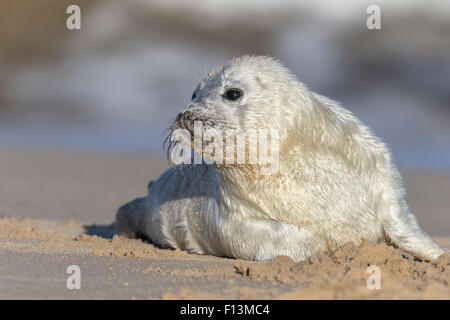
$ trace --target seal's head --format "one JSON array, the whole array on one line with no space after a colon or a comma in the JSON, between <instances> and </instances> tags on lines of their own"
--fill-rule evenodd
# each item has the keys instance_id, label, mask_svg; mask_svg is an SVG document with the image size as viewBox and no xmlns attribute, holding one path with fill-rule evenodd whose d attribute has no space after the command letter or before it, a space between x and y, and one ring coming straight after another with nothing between
<instances>
[{"instance_id":1,"label":"seal's head","mask_svg":"<svg viewBox=\"0 0 450 320\"><path fill-rule=\"evenodd\" d=\"M246 56L239 58L235 58L220 66L209 74L195 89L192 96L192 100L176 118L175 127L192 128L193 121L202 121L204 126L220 129L279 128L281 120L285 122L288 115L293 111L290 105L299 100L294 96L299 94L302 86L280 62L267 56Z\"/></svg>"},{"instance_id":2,"label":"seal's head","mask_svg":"<svg viewBox=\"0 0 450 320\"><path fill-rule=\"evenodd\" d=\"M247 133L250 132L277 129L277 139L287 142L292 139L287 138L297 126L298 122L302 117L300 109L308 110L311 100L311 94L278 60L265 56L246 56L239 58L235 58L220 66L199 83L193 93L191 101L176 118L168 136L170 140L174 129L185 129L190 132L191 136L195 135L194 125L197 121L202 124L202 129L217 133L216 136L229 130L242 133L250 139L257 136ZM204 151L195 147L192 140L189 145L196 151ZM172 140L167 153L173 147ZM222 134L223 138L227 134ZM227 144L224 139L223 144ZM205 147L205 143L201 147Z\"/></svg>"}]
</instances>

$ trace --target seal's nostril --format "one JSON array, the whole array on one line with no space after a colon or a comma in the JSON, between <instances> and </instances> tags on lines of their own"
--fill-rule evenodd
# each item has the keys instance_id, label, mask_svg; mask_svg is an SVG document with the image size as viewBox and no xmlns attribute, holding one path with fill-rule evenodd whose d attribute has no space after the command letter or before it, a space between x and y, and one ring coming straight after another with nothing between
<instances>
[{"instance_id":1,"label":"seal's nostril","mask_svg":"<svg viewBox=\"0 0 450 320\"><path fill-rule=\"evenodd\" d=\"M184 114L184 118L189 121L192 119L192 113L188 111L187 110Z\"/></svg>"},{"instance_id":2,"label":"seal's nostril","mask_svg":"<svg viewBox=\"0 0 450 320\"><path fill-rule=\"evenodd\" d=\"M184 110L177 115L175 121L178 125L183 126L192 121L194 117L193 116L192 112Z\"/></svg>"}]
</instances>

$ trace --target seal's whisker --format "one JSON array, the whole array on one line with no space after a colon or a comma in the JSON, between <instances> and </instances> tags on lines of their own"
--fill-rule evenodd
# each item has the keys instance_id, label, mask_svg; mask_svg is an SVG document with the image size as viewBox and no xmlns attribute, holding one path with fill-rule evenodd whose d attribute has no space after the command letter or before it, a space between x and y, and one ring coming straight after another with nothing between
<instances>
[{"instance_id":1,"label":"seal's whisker","mask_svg":"<svg viewBox=\"0 0 450 320\"><path fill-rule=\"evenodd\" d=\"M186 77L182 80L186 80L184 81L189 82L190 85L196 85L199 81L199 79L190 77Z\"/></svg>"},{"instance_id":2,"label":"seal's whisker","mask_svg":"<svg viewBox=\"0 0 450 320\"><path fill-rule=\"evenodd\" d=\"M204 79L205 77L204 66L205 65L201 64L201 78Z\"/></svg>"},{"instance_id":3,"label":"seal's whisker","mask_svg":"<svg viewBox=\"0 0 450 320\"><path fill-rule=\"evenodd\" d=\"M198 78L200 78L196 81L200 82L202 81L204 77L203 77L201 73L196 66L192 63L191 64L191 65L194 69Z\"/></svg>"},{"instance_id":4,"label":"seal's whisker","mask_svg":"<svg viewBox=\"0 0 450 320\"><path fill-rule=\"evenodd\" d=\"M185 176L185 170L184 172L185 164L183 163L181 163L180 167L180 171L181 175L183 178L184 180Z\"/></svg>"},{"instance_id":5,"label":"seal's whisker","mask_svg":"<svg viewBox=\"0 0 450 320\"><path fill-rule=\"evenodd\" d=\"M170 128L169 128L164 129L162 135L166 137L164 137L162 147L164 151L165 149L168 154L170 146L170 143L168 147L166 147L169 141L169 144L172 137L172 134L173 130L170 126Z\"/></svg>"}]
</instances>

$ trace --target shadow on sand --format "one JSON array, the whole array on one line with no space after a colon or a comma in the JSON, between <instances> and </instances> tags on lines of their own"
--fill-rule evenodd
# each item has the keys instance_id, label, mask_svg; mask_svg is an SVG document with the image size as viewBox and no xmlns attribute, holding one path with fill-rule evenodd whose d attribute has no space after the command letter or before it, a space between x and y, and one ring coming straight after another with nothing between
<instances>
[{"instance_id":1,"label":"shadow on sand","mask_svg":"<svg viewBox=\"0 0 450 320\"><path fill-rule=\"evenodd\" d=\"M112 239L113 237L116 233L113 224L107 225L99 225L93 224L91 225L84 225L83 227L85 231L84 233L88 235L95 235L102 238L108 239Z\"/></svg>"}]
</instances>

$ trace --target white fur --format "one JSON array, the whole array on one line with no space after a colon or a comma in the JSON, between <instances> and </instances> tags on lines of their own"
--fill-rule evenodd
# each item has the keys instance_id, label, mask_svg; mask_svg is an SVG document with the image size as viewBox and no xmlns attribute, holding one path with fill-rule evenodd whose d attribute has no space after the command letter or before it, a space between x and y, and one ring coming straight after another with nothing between
<instances>
[{"instance_id":1,"label":"white fur","mask_svg":"<svg viewBox=\"0 0 450 320\"><path fill-rule=\"evenodd\" d=\"M118 232L130 236L144 236L164 247L177 248L200 254L208 254L252 260L265 260L284 254L299 262L316 253L333 250L349 242L360 242L363 238L373 241L389 241L423 259L432 260L444 253L421 229L405 201L401 177L393 164L388 148L348 111L332 100L311 92L277 61L271 58L248 56L232 60L209 74L196 90L197 97L185 108L216 129L276 128L280 132L279 173L262 177L249 166L233 166L193 165L168 169L161 177L149 185L148 195L120 208L117 215L116 226ZM238 87L244 91L244 97L237 102L227 101L221 97L227 87Z\"/></svg>"}]
</instances>

